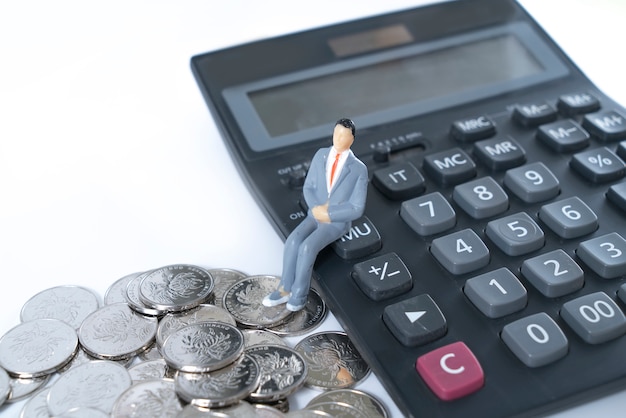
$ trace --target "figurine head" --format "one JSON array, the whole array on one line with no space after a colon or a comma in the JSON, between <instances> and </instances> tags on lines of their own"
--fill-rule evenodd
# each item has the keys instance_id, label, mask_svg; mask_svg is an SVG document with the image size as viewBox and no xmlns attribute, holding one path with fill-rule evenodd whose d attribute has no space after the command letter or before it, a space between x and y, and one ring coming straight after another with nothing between
<instances>
[{"instance_id":1,"label":"figurine head","mask_svg":"<svg viewBox=\"0 0 626 418\"><path fill-rule=\"evenodd\" d=\"M344 118L337 121L334 128L333 135L333 146L337 152L343 152L349 149L354 141L355 137L355 126L352 120Z\"/></svg>"}]
</instances>

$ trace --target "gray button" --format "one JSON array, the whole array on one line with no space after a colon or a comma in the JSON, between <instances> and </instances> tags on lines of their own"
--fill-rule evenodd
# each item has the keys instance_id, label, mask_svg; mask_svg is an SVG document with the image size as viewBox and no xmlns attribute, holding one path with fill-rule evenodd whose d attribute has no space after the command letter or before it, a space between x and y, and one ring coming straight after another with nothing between
<instances>
[{"instance_id":1,"label":"gray button","mask_svg":"<svg viewBox=\"0 0 626 418\"><path fill-rule=\"evenodd\" d=\"M596 292L575 299L564 304L560 312L561 318L586 342L592 344L599 344L614 339L626 333L626 318L615 302L605 292Z\"/></svg>"},{"instance_id":2,"label":"gray button","mask_svg":"<svg viewBox=\"0 0 626 418\"><path fill-rule=\"evenodd\" d=\"M453 193L453 200L467 213L472 217L476 219L481 219L493 216L502 213L508 209L508 196L497 183L490 177L485 177L462 184L455 187Z\"/></svg>"},{"instance_id":3,"label":"gray button","mask_svg":"<svg viewBox=\"0 0 626 418\"><path fill-rule=\"evenodd\" d=\"M433 235L454 227L456 220L456 215L453 209L445 198L438 192L434 192L429 194L408 200L402 203L400 211L401 218L416 232L422 236Z\"/></svg>"},{"instance_id":4,"label":"gray button","mask_svg":"<svg viewBox=\"0 0 626 418\"><path fill-rule=\"evenodd\" d=\"M490 318L498 318L520 310L526 306L527 300L527 291L514 274L506 268L501 268L496 270L477 276L466 281L464 288L464 292L470 301L485 315Z\"/></svg>"},{"instance_id":5,"label":"gray button","mask_svg":"<svg viewBox=\"0 0 626 418\"><path fill-rule=\"evenodd\" d=\"M433 299L427 294L422 294L386 307L383 312L383 321L395 337L405 346L415 346L427 343L443 336L447 330L447 325L446 320L441 311Z\"/></svg>"},{"instance_id":6,"label":"gray button","mask_svg":"<svg viewBox=\"0 0 626 418\"><path fill-rule=\"evenodd\" d=\"M626 275L626 241L617 233L613 232L596 238L585 241L580 243L576 251L578 257L599 276L609 279Z\"/></svg>"},{"instance_id":7,"label":"gray button","mask_svg":"<svg viewBox=\"0 0 626 418\"><path fill-rule=\"evenodd\" d=\"M433 240L431 246L431 252L444 268L453 274L464 274L481 268L485 266L489 263L489 252L483 241L479 238L473 230L469 229L465 229Z\"/></svg>"},{"instance_id":8,"label":"gray button","mask_svg":"<svg viewBox=\"0 0 626 418\"><path fill-rule=\"evenodd\" d=\"M544 295L551 298L562 296L582 288L584 281L584 273L582 270L569 255L562 250L559 249L524 261L521 268L522 275L538 290Z\"/></svg>"},{"instance_id":9,"label":"gray button","mask_svg":"<svg viewBox=\"0 0 626 418\"><path fill-rule=\"evenodd\" d=\"M508 170L505 174L503 184L517 197L527 203L533 203L548 200L558 195L560 188L558 179L554 175L542 162L537 162L513 169Z\"/></svg>"},{"instance_id":10,"label":"gray button","mask_svg":"<svg viewBox=\"0 0 626 418\"><path fill-rule=\"evenodd\" d=\"M523 363L529 367L539 367L553 362L565 356L568 351L568 341L562 330L558 326L546 313L541 312L536 314L520 319L505 326L502 331L501 336L503 341L509 348Z\"/></svg>"},{"instance_id":11,"label":"gray button","mask_svg":"<svg viewBox=\"0 0 626 418\"><path fill-rule=\"evenodd\" d=\"M590 233L596 230L598 226L598 219L594 212L578 197L572 197L546 205L542 206L539 212L539 218L543 222L554 232L561 237L567 239L579 237Z\"/></svg>"},{"instance_id":12,"label":"gray button","mask_svg":"<svg viewBox=\"0 0 626 418\"><path fill-rule=\"evenodd\" d=\"M544 243L544 233L528 214L520 212L515 214L489 222L486 228L486 234L506 255L515 256L525 254L541 248Z\"/></svg>"},{"instance_id":13,"label":"gray button","mask_svg":"<svg viewBox=\"0 0 626 418\"><path fill-rule=\"evenodd\" d=\"M406 292L412 288L412 277L405 264L396 253L388 253L359 263L357 263L353 268L352 276L361 290L371 299L377 301L393 297Z\"/></svg>"}]
</instances>

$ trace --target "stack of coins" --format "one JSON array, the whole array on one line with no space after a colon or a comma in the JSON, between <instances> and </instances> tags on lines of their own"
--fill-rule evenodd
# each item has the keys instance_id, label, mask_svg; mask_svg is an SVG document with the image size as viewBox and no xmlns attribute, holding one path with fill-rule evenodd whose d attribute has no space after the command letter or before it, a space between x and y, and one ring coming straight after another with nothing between
<instances>
[{"instance_id":1,"label":"stack of coins","mask_svg":"<svg viewBox=\"0 0 626 418\"><path fill-rule=\"evenodd\" d=\"M40 292L27 301L22 308L21 323L0 338L0 405L25 400L19 418L78 417L302 417L355 417L386 418L388 414L383 405L372 395L354 389L369 373L369 368L344 332L311 333L325 320L328 311L318 292L311 289L305 309L294 313L282 306L266 307L261 304L262 298L277 287L279 277L268 275L250 276L232 269L205 269L194 265L178 264L126 275L107 288L102 305L99 296L90 290L79 286L58 286ZM301 410L291 410L289 398L304 386L323 391ZM284 337L304 336L291 348Z\"/></svg>"}]
</instances>

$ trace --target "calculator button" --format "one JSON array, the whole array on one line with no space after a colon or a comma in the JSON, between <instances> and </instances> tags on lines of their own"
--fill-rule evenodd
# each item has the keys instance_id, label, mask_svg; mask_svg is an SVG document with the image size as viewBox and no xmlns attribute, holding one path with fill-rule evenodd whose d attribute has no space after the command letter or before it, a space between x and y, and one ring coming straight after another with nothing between
<instances>
[{"instance_id":1,"label":"calculator button","mask_svg":"<svg viewBox=\"0 0 626 418\"><path fill-rule=\"evenodd\" d=\"M556 109L546 102L539 102L537 103L532 103L521 105L516 105L512 115L513 119L521 125L527 127L534 127L556 120L558 115Z\"/></svg>"},{"instance_id":2,"label":"calculator button","mask_svg":"<svg viewBox=\"0 0 626 418\"><path fill-rule=\"evenodd\" d=\"M412 277L405 264L396 253L388 253L372 259L356 264L353 268L352 276L361 290L371 299L376 301L386 299L405 293L412 288Z\"/></svg>"},{"instance_id":3,"label":"calculator button","mask_svg":"<svg viewBox=\"0 0 626 418\"><path fill-rule=\"evenodd\" d=\"M562 120L539 126L536 137L552 149L558 152L571 152L580 150L588 146L590 136L579 124L572 120Z\"/></svg>"},{"instance_id":4,"label":"calculator button","mask_svg":"<svg viewBox=\"0 0 626 418\"><path fill-rule=\"evenodd\" d=\"M626 240L616 232L613 232L602 236L585 241L580 243L576 251L577 256L590 268L601 277L609 279L626 275Z\"/></svg>"},{"instance_id":5,"label":"calculator button","mask_svg":"<svg viewBox=\"0 0 626 418\"><path fill-rule=\"evenodd\" d=\"M579 237L590 233L594 231L598 228L598 219L595 213L578 197L571 197L569 198L542 206L539 212L539 219L549 227L554 232L562 238L569 239Z\"/></svg>"},{"instance_id":6,"label":"calculator button","mask_svg":"<svg viewBox=\"0 0 626 418\"><path fill-rule=\"evenodd\" d=\"M573 292L581 288L584 283L584 272L569 255L562 250L558 249L524 261L521 268L521 274L538 290L545 296L552 298L559 297Z\"/></svg>"},{"instance_id":7,"label":"calculator button","mask_svg":"<svg viewBox=\"0 0 626 418\"><path fill-rule=\"evenodd\" d=\"M455 275L467 273L482 268L488 264L490 258L488 249L484 243L472 229L465 229L433 240L431 246L431 252L433 255L446 270Z\"/></svg>"},{"instance_id":8,"label":"calculator button","mask_svg":"<svg viewBox=\"0 0 626 418\"><path fill-rule=\"evenodd\" d=\"M465 343L459 341L439 348L421 356L417 359L416 366L417 372L440 400L449 401L464 397L479 390L484 384L485 379L483 369L475 356Z\"/></svg>"},{"instance_id":9,"label":"calculator button","mask_svg":"<svg viewBox=\"0 0 626 418\"><path fill-rule=\"evenodd\" d=\"M408 200L401 204L400 215L403 220L416 232L420 235L424 236L436 234L452 228L456 223L456 213L445 198L438 191L430 194Z\"/></svg>"},{"instance_id":10,"label":"calculator button","mask_svg":"<svg viewBox=\"0 0 626 418\"><path fill-rule=\"evenodd\" d=\"M565 303L562 307L560 314L563 319L576 333L581 338L586 342L590 344L599 344L613 339L623 335L626 331L626 318L623 313L614 301L605 292L596 292L578 298Z\"/></svg>"},{"instance_id":11,"label":"calculator button","mask_svg":"<svg viewBox=\"0 0 626 418\"><path fill-rule=\"evenodd\" d=\"M347 233L339 239L331 244L334 251L343 259L351 259L366 256L379 250L382 245L380 234L372 222L365 216L362 217L353 222L351 227Z\"/></svg>"},{"instance_id":12,"label":"calculator button","mask_svg":"<svg viewBox=\"0 0 626 418\"><path fill-rule=\"evenodd\" d=\"M533 203L548 200L558 195L560 188L559 181L549 169L542 162L537 162L520 167L508 170L505 174L503 182L504 186L520 199L527 203Z\"/></svg>"},{"instance_id":13,"label":"calculator button","mask_svg":"<svg viewBox=\"0 0 626 418\"><path fill-rule=\"evenodd\" d=\"M626 119L619 112L610 110L612 111L602 111L595 113L585 115L582 122L582 126L592 135L604 141L609 141L622 139L626 138Z\"/></svg>"},{"instance_id":14,"label":"calculator button","mask_svg":"<svg viewBox=\"0 0 626 418\"><path fill-rule=\"evenodd\" d=\"M383 310L383 321L388 328L399 342L406 346L411 347L421 345L435 340L445 335L447 328L447 324L444 316L435 301L427 294L422 294L417 296L404 300L388 306Z\"/></svg>"},{"instance_id":15,"label":"calculator button","mask_svg":"<svg viewBox=\"0 0 626 418\"><path fill-rule=\"evenodd\" d=\"M626 161L626 141L622 141L618 146L616 152L619 157L623 160Z\"/></svg>"},{"instance_id":16,"label":"calculator button","mask_svg":"<svg viewBox=\"0 0 626 418\"><path fill-rule=\"evenodd\" d=\"M622 183L614 185L610 187L607 193L607 198L621 209L626 212L626 182L622 182Z\"/></svg>"},{"instance_id":17,"label":"calculator button","mask_svg":"<svg viewBox=\"0 0 626 418\"><path fill-rule=\"evenodd\" d=\"M483 177L455 187L453 193L453 200L468 214L475 219L481 219L493 216L501 213L507 210L509 202L507 194L502 189L497 182L490 177Z\"/></svg>"},{"instance_id":18,"label":"calculator button","mask_svg":"<svg viewBox=\"0 0 626 418\"><path fill-rule=\"evenodd\" d=\"M596 183L611 181L622 178L626 173L626 165L619 157L606 147L602 147L575 154L570 162L570 164L577 172L590 181Z\"/></svg>"},{"instance_id":19,"label":"calculator button","mask_svg":"<svg viewBox=\"0 0 626 418\"><path fill-rule=\"evenodd\" d=\"M557 103L557 107L560 112L566 116L572 116L596 111L600 109L600 102L596 97L588 93L573 93L571 94L565 94L560 96Z\"/></svg>"},{"instance_id":20,"label":"calculator button","mask_svg":"<svg viewBox=\"0 0 626 418\"><path fill-rule=\"evenodd\" d=\"M372 178L372 182L384 195L390 199L396 200L407 199L418 195L424 191L425 187L425 180L414 165L407 162L380 169L375 171Z\"/></svg>"},{"instance_id":21,"label":"calculator button","mask_svg":"<svg viewBox=\"0 0 626 418\"><path fill-rule=\"evenodd\" d=\"M530 216L523 212L520 212L515 214L489 222L486 228L486 235L507 255L514 256L526 254L541 248L544 244L544 234L541 229Z\"/></svg>"},{"instance_id":22,"label":"calculator button","mask_svg":"<svg viewBox=\"0 0 626 418\"><path fill-rule=\"evenodd\" d=\"M512 138L504 139L496 138L477 142L474 147L474 153L481 163L493 171L506 169L518 166L522 164L526 161L526 154L523 148Z\"/></svg>"},{"instance_id":23,"label":"calculator button","mask_svg":"<svg viewBox=\"0 0 626 418\"><path fill-rule=\"evenodd\" d=\"M466 281L464 288L464 292L470 301L485 315L490 318L498 318L520 310L526 306L527 300L527 291L514 274L508 268L501 268L496 270L477 276Z\"/></svg>"},{"instance_id":24,"label":"calculator button","mask_svg":"<svg viewBox=\"0 0 626 418\"><path fill-rule=\"evenodd\" d=\"M457 140L463 142L471 142L493 136L496 132L496 127L493 121L489 118L485 116L478 116L480 117L458 120L453 123L450 130L451 136Z\"/></svg>"},{"instance_id":25,"label":"calculator button","mask_svg":"<svg viewBox=\"0 0 626 418\"><path fill-rule=\"evenodd\" d=\"M542 312L519 319L507 325L503 328L501 335L502 340L513 353L528 367L540 367L559 360L567 354L569 344L565 335L561 329L550 316Z\"/></svg>"},{"instance_id":26,"label":"calculator button","mask_svg":"<svg viewBox=\"0 0 626 418\"><path fill-rule=\"evenodd\" d=\"M472 178L476 175L476 165L466 153L458 147L443 151L424 157L424 163L423 167L425 171L430 177L441 185L452 185L461 183Z\"/></svg>"}]
</instances>

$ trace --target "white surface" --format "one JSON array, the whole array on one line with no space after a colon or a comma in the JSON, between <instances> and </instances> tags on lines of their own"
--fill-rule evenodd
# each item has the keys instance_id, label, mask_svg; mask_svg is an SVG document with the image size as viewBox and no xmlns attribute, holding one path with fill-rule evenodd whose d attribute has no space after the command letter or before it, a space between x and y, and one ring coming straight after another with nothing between
<instances>
[{"instance_id":1,"label":"white surface","mask_svg":"<svg viewBox=\"0 0 626 418\"><path fill-rule=\"evenodd\" d=\"M32 0L0 2L0 269L3 285L0 336L18 323L21 306L37 292L56 285L69 284L84 285L103 295L110 284L126 274L174 263L190 263L212 268L230 267L252 274L280 274L282 243L251 198L228 155L188 67L191 55L251 40L413 6L423 2L403 0L337 2L328 0L310 2L264 1L110 1L106 3ZM623 81L623 24L626 13L626 3L619 0L527 0L522 2L594 81L620 103L626 104L626 85ZM564 413L560 417L617 416L626 408L626 391ZM360 388L372 391L387 402L395 417L401 416L373 378ZM24 402L0 409L0 417L17 416ZM307 391L291 403L296 409L317 392ZM332 319L323 326L327 329L339 328Z\"/></svg>"}]
</instances>

